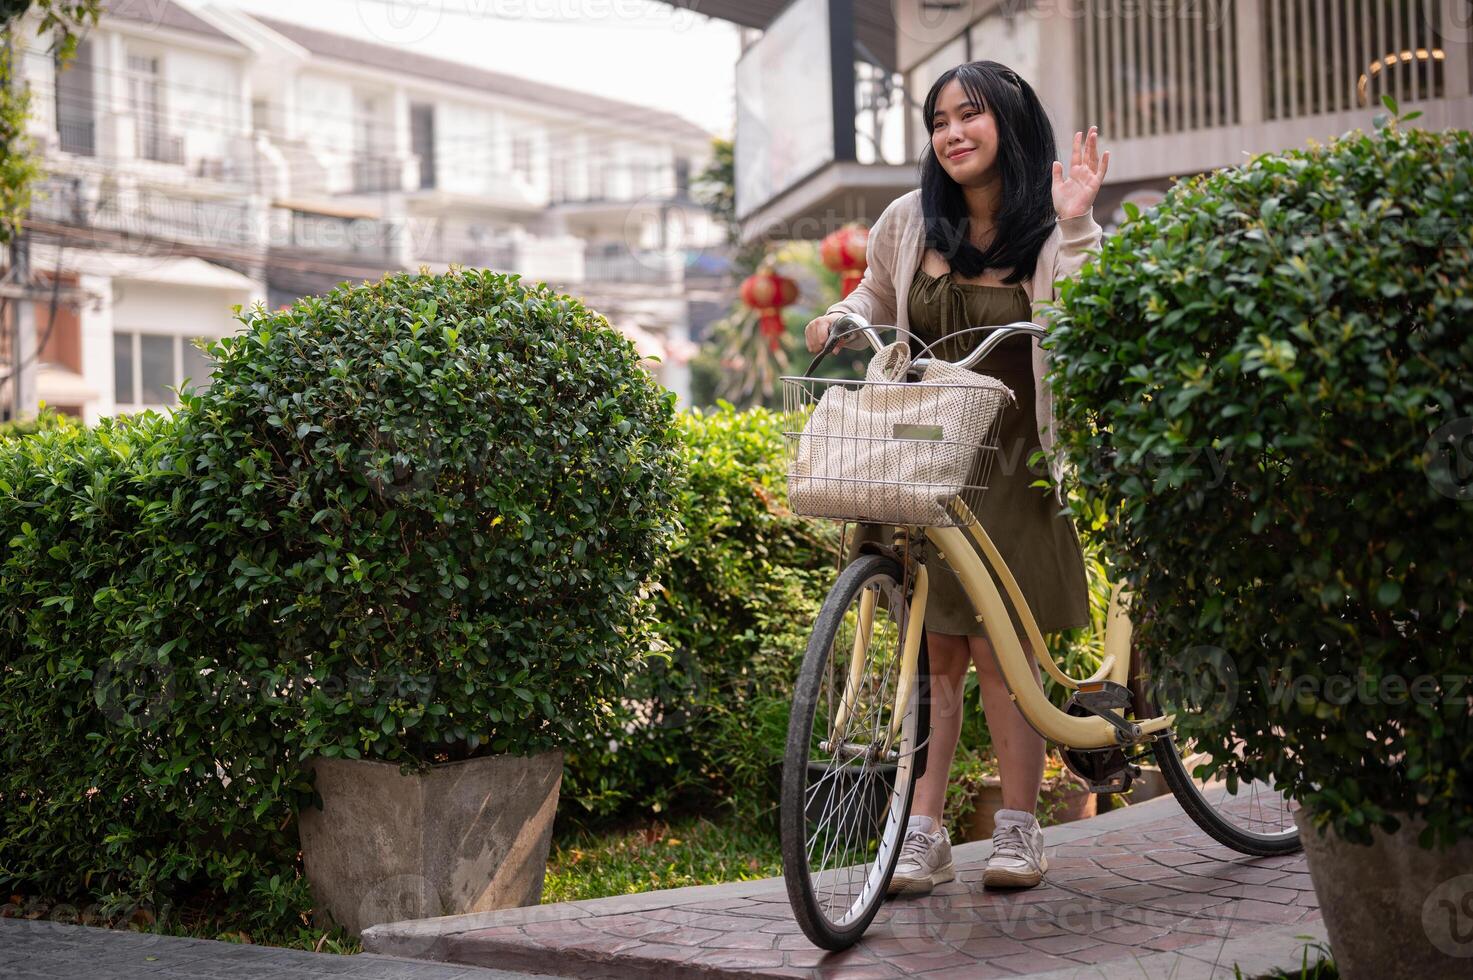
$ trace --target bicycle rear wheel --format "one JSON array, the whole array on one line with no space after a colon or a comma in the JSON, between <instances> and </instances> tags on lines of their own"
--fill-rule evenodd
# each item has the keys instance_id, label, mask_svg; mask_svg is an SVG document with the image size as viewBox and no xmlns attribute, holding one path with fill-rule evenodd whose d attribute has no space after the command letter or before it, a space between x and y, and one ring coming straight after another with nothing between
<instances>
[{"instance_id":1,"label":"bicycle rear wheel","mask_svg":"<svg viewBox=\"0 0 1473 980\"><path fill-rule=\"evenodd\" d=\"M817 947L842 950L858 942L883 902L898 857L917 776L924 763L917 734L930 728L925 712L927 667L923 642L915 681L904 705L898 705L904 627L909 614L898 562L886 557L866 554L847 566L820 608L801 669L791 711L782 782L780 822L785 883L795 916L805 934ZM898 739L890 737L896 712L901 712Z\"/></svg>"},{"instance_id":2,"label":"bicycle rear wheel","mask_svg":"<svg viewBox=\"0 0 1473 980\"><path fill-rule=\"evenodd\" d=\"M1151 746L1165 783L1193 821L1214 840L1241 853L1265 857L1296 852L1301 846L1294 815L1298 805L1265 780L1244 782L1205 771L1210 758L1204 747L1192 741L1179 742L1170 732L1163 732ZM1169 676L1152 678L1137 651L1133 656L1132 672L1137 718L1158 715L1162 710L1217 718L1223 726L1220 746L1241 756L1245 750L1231 735L1231 707L1236 691L1236 678L1230 663L1214 655L1215 647L1191 651Z\"/></svg>"}]
</instances>

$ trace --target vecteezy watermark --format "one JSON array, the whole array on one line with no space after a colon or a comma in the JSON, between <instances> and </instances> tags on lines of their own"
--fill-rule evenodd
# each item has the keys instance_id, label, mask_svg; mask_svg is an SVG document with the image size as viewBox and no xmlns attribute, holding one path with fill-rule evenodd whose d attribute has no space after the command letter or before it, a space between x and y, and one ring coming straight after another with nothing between
<instances>
[{"instance_id":1,"label":"vecteezy watermark","mask_svg":"<svg viewBox=\"0 0 1473 980\"><path fill-rule=\"evenodd\" d=\"M456 26L466 22L517 21L531 23L545 23L631 21L668 26L671 30L682 31L697 21L699 0L680 6L643 0L358 0L355 4L361 24L376 39L399 46L415 45L428 39L444 24Z\"/></svg>"},{"instance_id":2,"label":"vecteezy watermark","mask_svg":"<svg viewBox=\"0 0 1473 980\"><path fill-rule=\"evenodd\" d=\"M1473 874L1462 874L1444 881L1430 892L1422 907L1422 923L1425 934L1434 947L1446 955L1456 958L1473 958Z\"/></svg>"},{"instance_id":3,"label":"vecteezy watermark","mask_svg":"<svg viewBox=\"0 0 1473 980\"><path fill-rule=\"evenodd\" d=\"M1261 666L1258 670L1259 688L1264 691L1269 704L1281 708L1293 703L1308 704L1319 702L1340 706L1355 702L1366 705L1399 705L1403 704L1436 705L1473 697L1470 675L1454 674L1437 675L1423 674L1409 677L1401 674L1387 673L1373 676L1362 668L1354 675L1341 673L1288 676L1283 671Z\"/></svg>"},{"instance_id":4,"label":"vecteezy watermark","mask_svg":"<svg viewBox=\"0 0 1473 980\"><path fill-rule=\"evenodd\" d=\"M444 18L445 6L443 0L393 0L386 2L360 0L355 4L361 25L375 38L392 45L409 46L425 41L435 33Z\"/></svg>"},{"instance_id":5,"label":"vecteezy watermark","mask_svg":"<svg viewBox=\"0 0 1473 980\"><path fill-rule=\"evenodd\" d=\"M73 927L83 926L136 929L130 949L139 950L153 944L170 942L166 927L173 919L172 905L128 900L84 903L80 905L66 902L55 902L33 897L12 896L8 901L0 902L0 916L23 926L34 939L66 941L76 933ZM16 965L24 970L24 963Z\"/></svg>"},{"instance_id":6,"label":"vecteezy watermark","mask_svg":"<svg viewBox=\"0 0 1473 980\"><path fill-rule=\"evenodd\" d=\"M1429 435L1424 451L1427 479L1436 492L1447 498L1460 501L1473 500L1473 417L1465 416L1444 423Z\"/></svg>"},{"instance_id":7,"label":"vecteezy watermark","mask_svg":"<svg viewBox=\"0 0 1473 980\"><path fill-rule=\"evenodd\" d=\"M1221 723L1231 717L1238 700L1239 678L1235 660L1222 648L1210 645L1188 647L1152 674L1152 697L1159 710L1178 714L1189 713L1206 725Z\"/></svg>"},{"instance_id":8,"label":"vecteezy watermark","mask_svg":"<svg viewBox=\"0 0 1473 980\"><path fill-rule=\"evenodd\" d=\"M1439 41L1450 44L1467 44L1473 41L1473 0L1421 0L1421 18Z\"/></svg>"}]
</instances>

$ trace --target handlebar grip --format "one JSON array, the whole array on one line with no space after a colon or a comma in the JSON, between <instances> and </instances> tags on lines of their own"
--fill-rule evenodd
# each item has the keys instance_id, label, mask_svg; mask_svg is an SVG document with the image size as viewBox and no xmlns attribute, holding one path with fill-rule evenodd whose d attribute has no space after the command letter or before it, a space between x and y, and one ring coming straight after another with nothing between
<instances>
[{"instance_id":1,"label":"handlebar grip","mask_svg":"<svg viewBox=\"0 0 1473 980\"><path fill-rule=\"evenodd\" d=\"M818 365L837 348L841 340L856 333L863 333L874 351L878 351L883 345L876 330L862 317L856 314L844 313L830 325L828 337L824 346L810 364L804 375L812 376ZM854 324L848 329L843 329L848 324Z\"/></svg>"}]
</instances>

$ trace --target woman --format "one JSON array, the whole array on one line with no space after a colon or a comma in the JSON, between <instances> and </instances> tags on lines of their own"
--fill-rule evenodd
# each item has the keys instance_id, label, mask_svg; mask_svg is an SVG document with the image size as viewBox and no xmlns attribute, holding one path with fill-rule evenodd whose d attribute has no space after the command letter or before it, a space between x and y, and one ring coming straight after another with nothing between
<instances>
[{"instance_id":1,"label":"woman","mask_svg":"<svg viewBox=\"0 0 1473 980\"><path fill-rule=\"evenodd\" d=\"M1075 134L1068 170L1055 159L1053 129L1033 89L1011 70L995 62L978 60L946 71L931 87L922 110L932 137L921 161L921 186L889 205L870 231L867 274L852 294L806 326L808 350L820 351L836 318L846 312L909 330L926 343L966 327L1045 319L1040 306L1056 298L1056 280L1076 273L1102 236L1091 209L1108 165L1108 152L1099 157L1097 130ZM1004 808L997 813L993 852L983 873L986 886L1030 887L1039 883L1047 866L1035 812L1044 768L1045 745L1011 701L988 641L954 572L928 548L931 587L926 620L933 698L927 771L916 785L912 814L890 892L919 894L955 877L949 838L942 822L946 783L960 729L963 681L969 660L977 668L987 724L999 762ZM1006 410L998 431L1000 450L977 516L1015 574L1042 633L1088 624L1088 595L1082 555L1071 521L1061 513L1060 462L1050 460L1053 492L1035 487L1027 462L1036 449L1052 450L1055 427L1043 351L1030 337L1015 335L989 354L976 370L999 378L1017 393L1019 408ZM986 335L980 332L937 347L939 356L958 360ZM858 538L888 543L888 529L862 527Z\"/></svg>"}]
</instances>

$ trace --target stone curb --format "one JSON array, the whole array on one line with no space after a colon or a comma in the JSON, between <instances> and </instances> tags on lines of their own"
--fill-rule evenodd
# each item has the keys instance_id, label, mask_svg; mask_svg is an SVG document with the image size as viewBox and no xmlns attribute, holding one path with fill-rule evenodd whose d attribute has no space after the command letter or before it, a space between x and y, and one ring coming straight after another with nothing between
<instances>
[{"instance_id":1,"label":"stone curb","mask_svg":"<svg viewBox=\"0 0 1473 980\"><path fill-rule=\"evenodd\" d=\"M468 937L467 933L540 923L594 919L605 916L718 906L722 902L750 898L781 898L786 892L781 878L686 888L585 901L386 924L365 931L364 948L383 954L440 961L451 960L524 969L558 971L556 975L589 977L656 976L676 970L684 974L726 978L807 975L841 978L850 971L836 964L808 971L767 970L734 954L726 961L720 950L670 947L670 956L606 957L577 947L541 948L508 937L503 941L487 935ZM1247 977L1300 966L1307 943L1327 942L1322 922L1312 921L1283 926L1267 925L1250 935L1225 938L1203 937L1205 941L1162 953L1143 948L1140 955L1026 975L1043 980L1121 976L1122 968L1134 976L1181 979L1233 977L1235 965ZM1171 796L1165 796L1074 823L1047 828L1044 833L1049 848L1083 842L1112 831L1133 830L1159 823L1188 821ZM953 852L958 865L979 866L991 854L990 840L957 845Z\"/></svg>"}]
</instances>

